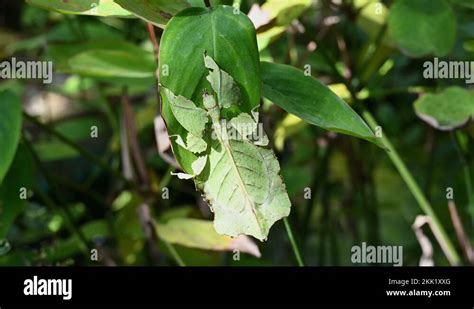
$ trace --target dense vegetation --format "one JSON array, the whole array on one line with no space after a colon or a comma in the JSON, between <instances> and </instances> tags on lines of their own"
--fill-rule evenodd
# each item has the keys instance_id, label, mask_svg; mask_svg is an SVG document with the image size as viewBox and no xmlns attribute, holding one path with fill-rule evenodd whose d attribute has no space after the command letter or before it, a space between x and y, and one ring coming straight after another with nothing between
<instances>
[{"instance_id":1,"label":"dense vegetation","mask_svg":"<svg viewBox=\"0 0 474 309\"><path fill-rule=\"evenodd\" d=\"M474 237L474 198L472 179L474 132L470 122L474 112L474 0L266 0L190 0L29 0L1 2L0 22L0 265L211 265L215 266L354 265L351 257L353 245L403 246L403 265L474 265L474 254L470 244ZM26 65L39 61L34 77Z\"/></svg>"}]
</instances>

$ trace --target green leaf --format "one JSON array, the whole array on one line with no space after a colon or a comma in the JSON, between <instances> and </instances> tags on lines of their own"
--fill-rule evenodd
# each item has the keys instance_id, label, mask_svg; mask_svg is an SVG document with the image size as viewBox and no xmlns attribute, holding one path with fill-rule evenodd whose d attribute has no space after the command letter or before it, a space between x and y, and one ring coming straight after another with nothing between
<instances>
[{"instance_id":1,"label":"green leaf","mask_svg":"<svg viewBox=\"0 0 474 309\"><path fill-rule=\"evenodd\" d=\"M171 16L176 14L180 11L190 6L189 2L185 0L150 0L146 1L140 0L115 0L116 3L125 9L131 12L138 17L159 27L163 29Z\"/></svg>"},{"instance_id":2,"label":"green leaf","mask_svg":"<svg viewBox=\"0 0 474 309\"><path fill-rule=\"evenodd\" d=\"M234 14L234 7L218 6L211 8L190 8L181 12L170 20L162 36L160 47L161 83L174 93L189 99L198 106L202 106L202 94L205 88L210 89L210 85L206 79L208 71L204 65L203 56L205 52L214 59L221 69L230 74L239 87L241 96L240 109L248 113L260 103L261 92L260 67L254 26L244 13ZM170 135L180 135L184 138L187 132L179 122L174 117L168 100L162 91L163 103L163 115ZM172 140L173 151L179 163L188 174L192 174L191 164L197 158L191 152L181 147L177 147L176 142Z\"/></svg>"},{"instance_id":3,"label":"green leaf","mask_svg":"<svg viewBox=\"0 0 474 309\"><path fill-rule=\"evenodd\" d=\"M194 248L218 251L229 251L238 250L242 252L251 254L257 257L260 257L260 253L256 244L247 237L243 236L237 238L233 238L217 234L213 227L212 222L208 221L188 218L174 218L162 224L158 223L156 227L158 236L163 240L169 243Z\"/></svg>"},{"instance_id":4,"label":"green leaf","mask_svg":"<svg viewBox=\"0 0 474 309\"><path fill-rule=\"evenodd\" d=\"M80 156L76 149L75 149L70 146L58 141L44 141L35 143L34 148L37 153L39 157L42 161L53 161L71 159Z\"/></svg>"},{"instance_id":5,"label":"green leaf","mask_svg":"<svg viewBox=\"0 0 474 309\"><path fill-rule=\"evenodd\" d=\"M6 238L11 226L18 215L22 212L26 205L27 191L31 190L33 182L33 163L26 146L20 144L17 151L14 161L3 183L0 187L0 239Z\"/></svg>"},{"instance_id":6,"label":"green leaf","mask_svg":"<svg viewBox=\"0 0 474 309\"><path fill-rule=\"evenodd\" d=\"M290 66L272 63L262 62L263 95L268 99L282 108L286 111L297 116L311 124L333 131L358 137L380 145L380 144L369 127L357 113L351 109L351 107L336 95L327 87L311 76L306 76L302 71Z\"/></svg>"},{"instance_id":7,"label":"green leaf","mask_svg":"<svg viewBox=\"0 0 474 309\"><path fill-rule=\"evenodd\" d=\"M131 16L130 12L122 8L112 0L39 0L26 0L27 3L49 10L65 14L76 14L98 16Z\"/></svg>"},{"instance_id":8,"label":"green leaf","mask_svg":"<svg viewBox=\"0 0 474 309\"><path fill-rule=\"evenodd\" d=\"M153 78L156 66L151 57L152 55L143 50L137 48L134 53L122 50L115 50L111 49L107 50L88 50L74 56L67 61L67 68L64 70L70 73L91 77L110 78Z\"/></svg>"},{"instance_id":9,"label":"green leaf","mask_svg":"<svg viewBox=\"0 0 474 309\"><path fill-rule=\"evenodd\" d=\"M424 95L414 102L414 110L419 117L433 127L443 131L450 131L465 125L468 122L474 117L474 95L465 89L458 87L450 87L437 94L428 94Z\"/></svg>"},{"instance_id":10,"label":"green leaf","mask_svg":"<svg viewBox=\"0 0 474 309\"><path fill-rule=\"evenodd\" d=\"M398 46L407 54L417 57L429 54L433 54L440 57L448 54L452 49L455 43L456 31L456 23L455 16L451 7L445 0L397 0L391 7L389 18L388 28Z\"/></svg>"},{"instance_id":11,"label":"green leaf","mask_svg":"<svg viewBox=\"0 0 474 309\"><path fill-rule=\"evenodd\" d=\"M453 3L457 5L463 6L469 8L474 9L474 0L449 0Z\"/></svg>"},{"instance_id":12,"label":"green leaf","mask_svg":"<svg viewBox=\"0 0 474 309\"><path fill-rule=\"evenodd\" d=\"M22 111L20 97L9 91L1 91L0 94L0 185L14 158L19 140L22 121Z\"/></svg>"}]
</instances>

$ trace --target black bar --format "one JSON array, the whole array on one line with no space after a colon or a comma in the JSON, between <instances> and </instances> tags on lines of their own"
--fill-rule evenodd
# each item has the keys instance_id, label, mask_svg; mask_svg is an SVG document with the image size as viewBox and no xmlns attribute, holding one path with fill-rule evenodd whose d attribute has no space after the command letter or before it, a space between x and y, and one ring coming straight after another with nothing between
<instances>
[{"instance_id":1,"label":"black bar","mask_svg":"<svg viewBox=\"0 0 474 309\"><path fill-rule=\"evenodd\" d=\"M158 304L162 303L181 304L213 303L240 304L252 303L263 304L275 303L282 304L307 303L312 304L410 304L426 305L459 304L464 308L474 308L474 268L460 267L456 268L386 267L359 267L255 268L205 268L109 267L6 267L0 269L0 308L7 308L12 304L54 304L62 306L85 304ZM24 296L25 279L33 279L34 275L39 279L72 279L72 299L63 301L62 296ZM387 290L426 291L449 291L450 296L387 296ZM412 278L419 280L418 284L399 285L404 279L413 284ZM389 279L399 280L389 284Z\"/></svg>"}]
</instances>

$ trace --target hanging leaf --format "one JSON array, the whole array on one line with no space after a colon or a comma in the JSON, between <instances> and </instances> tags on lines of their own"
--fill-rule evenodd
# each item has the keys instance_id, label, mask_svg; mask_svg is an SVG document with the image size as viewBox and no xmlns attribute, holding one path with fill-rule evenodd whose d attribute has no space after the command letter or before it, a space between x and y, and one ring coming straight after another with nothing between
<instances>
[{"instance_id":1,"label":"hanging leaf","mask_svg":"<svg viewBox=\"0 0 474 309\"><path fill-rule=\"evenodd\" d=\"M20 133L22 121L22 110L20 98L12 92L8 91L1 91L0 94L0 185L12 162L15 155L20 136Z\"/></svg>"},{"instance_id":2,"label":"hanging leaf","mask_svg":"<svg viewBox=\"0 0 474 309\"><path fill-rule=\"evenodd\" d=\"M112 0L67 0L69 1L61 0L26 0L27 3L49 10L65 14L76 14L98 16L131 16L130 12L124 9Z\"/></svg>"},{"instance_id":3,"label":"hanging leaf","mask_svg":"<svg viewBox=\"0 0 474 309\"><path fill-rule=\"evenodd\" d=\"M135 53L130 53L127 51L113 50L112 47L108 50L88 50L80 53L74 56L67 61L67 66L63 70L67 72L89 77L110 78L154 78L155 65L152 60L151 55L137 47Z\"/></svg>"},{"instance_id":4,"label":"hanging leaf","mask_svg":"<svg viewBox=\"0 0 474 309\"><path fill-rule=\"evenodd\" d=\"M428 94L424 95L414 102L414 108L417 115L424 121L434 128L444 131L450 131L463 126L471 120L474 115L474 95L465 89L458 87L450 87L438 94Z\"/></svg>"},{"instance_id":5,"label":"hanging leaf","mask_svg":"<svg viewBox=\"0 0 474 309\"><path fill-rule=\"evenodd\" d=\"M158 223L156 226L158 237L169 243L194 248L218 251L229 251L238 250L241 252L250 254L256 257L260 257L261 255L258 247L251 239L244 235L234 238L217 234L213 227L213 223L209 221L187 218L175 218L163 223Z\"/></svg>"},{"instance_id":6,"label":"hanging leaf","mask_svg":"<svg viewBox=\"0 0 474 309\"><path fill-rule=\"evenodd\" d=\"M250 20L242 13L234 14L234 7L219 6L210 8L201 8L195 7L184 10L172 18L165 29L160 44L161 84L175 94L180 95L194 102L196 106L202 107L202 94L205 88L211 89L206 78L209 72L204 64L203 57L204 53L213 58L216 63L236 81L240 91L240 110L249 113L260 103L260 70L258 50L256 45L255 30ZM188 131L179 123L172 113L168 98L162 91L163 103L163 117L166 123L170 135L181 135L184 140ZM196 159L196 155L182 147L176 145L175 139L172 139L173 151L179 163L188 174L192 174L191 164ZM229 116L236 116L237 112Z\"/></svg>"},{"instance_id":7,"label":"hanging leaf","mask_svg":"<svg viewBox=\"0 0 474 309\"><path fill-rule=\"evenodd\" d=\"M268 99L288 112L301 118L309 123L323 128L327 130L333 131L358 137L380 145L378 141L371 130L359 115L352 110L350 106L337 96L328 88L312 77L305 75L302 71L290 66L272 63L262 62L263 95Z\"/></svg>"},{"instance_id":8,"label":"hanging leaf","mask_svg":"<svg viewBox=\"0 0 474 309\"><path fill-rule=\"evenodd\" d=\"M159 27L164 28L166 24L171 17L176 14L182 10L191 6L190 1L182 0L150 0L146 1L140 0L115 0L115 2L123 8L131 12L138 17Z\"/></svg>"},{"instance_id":9,"label":"hanging leaf","mask_svg":"<svg viewBox=\"0 0 474 309\"><path fill-rule=\"evenodd\" d=\"M205 124L208 116L212 123L211 133L212 143L209 148L209 172L199 178L207 163L207 156L197 158L191 165L193 173L176 173L180 179L197 178L197 187L203 189L204 195L215 215L214 225L218 233L234 237L243 234L251 235L261 240L265 240L273 223L282 218L289 215L291 205L284 185L281 179L279 164L272 151L261 147L262 143L255 143L250 139L246 129L240 126L250 127L250 131L253 135L258 124L248 113L242 113L236 117L232 118L230 128L221 116L225 110L224 105L215 100L215 96L204 90L203 101L205 110L197 107L189 100L185 99L186 107L205 111L206 120L198 122ZM236 85L232 77L217 66L210 65L207 80L211 81L211 87L217 91L222 90L217 85L213 75L217 72L222 76L226 76L227 90L232 93ZM185 122L191 122L187 118L194 117L198 112L194 111L175 118L185 127L191 127ZM165 96L169 99L172 111L177 97L170 90L164 88ZM182 137L178 135L178 144L183 145ZM206 57L202 59L207 63L215 63ZM227 93L222 93L220 98L228 98Z\"/></svg>"},{"instance_id":10,"label":"hanging leaf","mask_svg":"<svg viewBox=\"0 0 474 309\"><path fill-rule=\"evenodd\" d=\"M394 2L390 10L388 28L394 40L402 50L409 55L417 57L429 54L433 54L440 57L448 54L454 46L456 34L456 20L451 6L444 0L399 0Z\"/></svg>"}]
</instances>

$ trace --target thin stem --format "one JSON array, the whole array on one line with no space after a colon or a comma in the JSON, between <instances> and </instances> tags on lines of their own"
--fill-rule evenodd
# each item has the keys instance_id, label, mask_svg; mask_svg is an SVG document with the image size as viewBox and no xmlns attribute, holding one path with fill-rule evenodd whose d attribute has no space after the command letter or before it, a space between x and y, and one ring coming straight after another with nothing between
<instances>
[{"instance_id":1,"label":"thin stem","mask_svg":"<svg viewBox=\"0 0 474 309\"><path fill-rule=\"evenodd\" d=\"M298 266L302 267L305 266L298 247L295 240L289 223L287 218L285 217L283 220L285 225L286 231L289 239L298 264Z\"/></svg>"},{"instance_id":2,"label":"thin stem","mask_svg":"<svg viewBox=\"0 0 474 309\"><path fill-rule=\"evenodd\" d=\"M180 267L185 267L186 265L182 259L181 257L176 250L173 245L166 241L162 240L164 244L165 244L172 256L176 262Z\"/></svg>"},{"instance_id":3,"label":"thin stem","mask_svg":"<svg viewBox=\"0 0 474 309\"><path fill-rule=\"evenodd\" d=\"M433 233L437 234L441 246L451 264L456 265L460 265L460 258L446 232L427 199L425 197L416 181L397 152L388 138L384 133L380 139L386 148L386 152L390 159L397 169L399 173L421 208L424 213L431 218ZM364 109L362 113L363 117L374 131L377 126L377 123L370 112Z\"/></svg>"}]
</instances>

